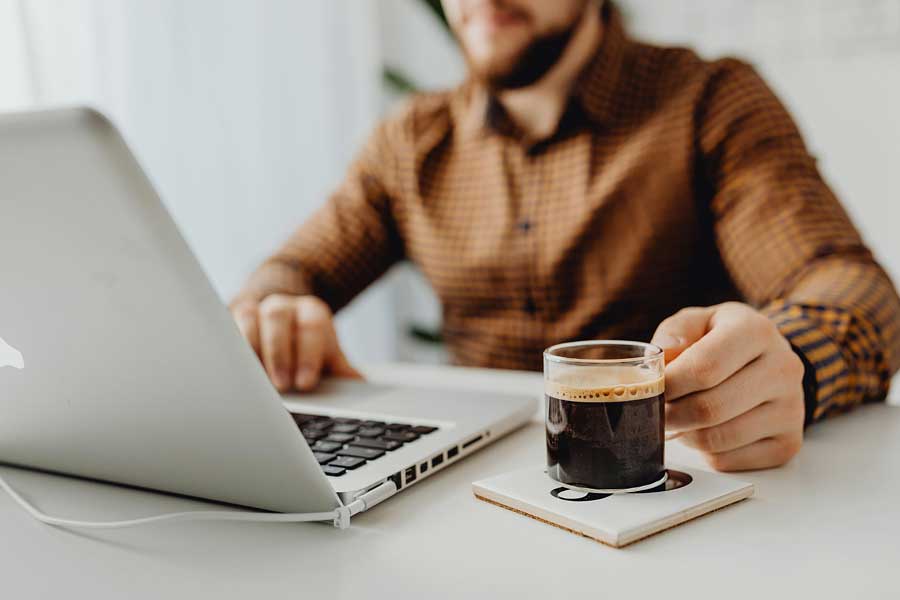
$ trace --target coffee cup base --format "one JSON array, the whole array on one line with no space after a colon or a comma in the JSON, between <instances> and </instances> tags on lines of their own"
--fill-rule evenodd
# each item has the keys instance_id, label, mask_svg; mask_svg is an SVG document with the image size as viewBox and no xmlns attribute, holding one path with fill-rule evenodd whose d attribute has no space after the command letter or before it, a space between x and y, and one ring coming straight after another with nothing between
<instances>
[{"instance_id":1,"label":"coffee cup base","mask_svg":"<svg viewBox=\"0 0 900 600\"><path fill-rule=\"evenodd\" d=\"M667 469L660 479L652 483L629 488L616 489L612 488L610 489L592 488L564 483L550 477L551 480L568 489L587 493L606 494L623 494L640 492L650 490L664 484L668 479L669 475Z\"/></svg>"}]
</instances>

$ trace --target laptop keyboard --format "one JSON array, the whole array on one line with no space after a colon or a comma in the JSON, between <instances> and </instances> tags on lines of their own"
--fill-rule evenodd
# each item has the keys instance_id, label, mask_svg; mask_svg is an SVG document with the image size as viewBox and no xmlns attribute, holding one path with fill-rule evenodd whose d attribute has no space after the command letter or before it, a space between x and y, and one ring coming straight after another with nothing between
<instances>
[{"instance_id":1,"label":"laptop keyboard","mask_svg":"<svg viewBox=\"0 0 900 600\"><path fill-rule=\"evenodd\" d=\"M327 476L338 477L344 475L347 471L356 469L424 436L437 431L436 427L347 418L332 418L324 416L301 413L290 413L312 450L316 459Z\"/></svg>"}]
</instances>

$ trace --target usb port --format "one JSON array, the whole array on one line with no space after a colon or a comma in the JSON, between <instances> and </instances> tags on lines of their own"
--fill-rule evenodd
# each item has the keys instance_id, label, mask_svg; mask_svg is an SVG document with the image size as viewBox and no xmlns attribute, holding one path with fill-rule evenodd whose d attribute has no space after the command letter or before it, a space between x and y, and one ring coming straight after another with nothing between
<instances>
[{"instance_id":1,"label":"usb port","mask_svg":"<svg viewBox=\"0 0 900 600\"><path fill-rule=\"evenodd\" d=\"M458 455L459 451L459 447L455 446L447 451L447 459L450 460L454 458Z\"/></svg>"},{"instance_id":2,"label":"usb port","mask_svg":"<svg viewBox=\"0 0 900 600\"><path fill-rule=\"evenodd\" d=\"M462 448L465 449L481 441L483 437L482 435L479 435L463 443Z\"/></svg>"},{"instance_id":3,"label":"usb port","mask_svg":"<svg viewBox=\"0 0 900 600\"><path fill-rule=\"evenodd\" d=\"M438 455L433 458L431 462L431 467L436 467L442 463L444 459L443 455Z\"/></svg>"},{"instance_id":4,"label":"usb port","mask_svg":"<svg viewBox=\"0 0 900 600\"><path fill-rule=\"evenodd\" d=\"M421 463L420 468L420 473L424 474L428 469L428 462L423 462L425 463Z\"/></svg>"},{"instance_id":5,"label":"usb port","mask_svg":"<svg viewBox=\"0 0 900 600\"><path fill-rule=\"evenodd\" d=\"M407 468L405 472L405 480L407 484L408 484L416 480L416 468L415 466Z\"/></svg>"}]
</instances>

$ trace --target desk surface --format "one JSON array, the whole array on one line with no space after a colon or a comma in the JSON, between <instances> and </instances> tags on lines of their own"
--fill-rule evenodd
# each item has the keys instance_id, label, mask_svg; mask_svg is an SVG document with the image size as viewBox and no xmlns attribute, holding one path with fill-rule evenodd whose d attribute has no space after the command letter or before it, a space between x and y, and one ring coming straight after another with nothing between
<instances>
[{"instance_id":1,"label":"desk surface","mask_svg":"<svg viewBox=\"0 0 900 600\"><path fill-rule=\"evenodd\" d=\"M5 598L194 598L545 597L562 593L569 597L636 596L759 598L763 596L825 598L900 598L900 408L872 405L812 429L798 458L782 469L738 475L756 484L758 496L618 551L473 499L471 481L543 461L542 425L537 421L357 518L350 530L342 531L318 524L186 523L99 532L77 532L48 527L33 520L0 493L0 584ZM123 518L210 506L202 502L4 467L0 472L27 497L49 513L83 519ZM395 365L367 368L370 379L540 392L540 376L535 374ZM697 455L676 443L667 448L669 460L702 467Z\"/></svg>"}]
</instances>

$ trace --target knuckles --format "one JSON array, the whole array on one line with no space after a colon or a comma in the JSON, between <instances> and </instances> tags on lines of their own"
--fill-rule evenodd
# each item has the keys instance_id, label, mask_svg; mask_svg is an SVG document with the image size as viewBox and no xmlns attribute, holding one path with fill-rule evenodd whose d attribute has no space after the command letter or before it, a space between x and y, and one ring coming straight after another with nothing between
<instances>
[{"instance_id":1,"label":"knuckles","mask_svg":"<svg viewBox=\"0 0 900 600\"><path fill-rule=\"evenodd\" d=\"M732 460L725 454L708 454L705 458L709 466L713 469L720 472L733 470Z\"/></svg>"},{"instance_id":2,"label":"knuckles","mask_svg":"<svg viewBox=\"0 0 900 600\"><path fill-rule=\"evenodd\" d=\"M252 302L241 302L230 307L230 311L236 318L243 319L250 319L255 318L259 310L259 306L258 303Z\"/></svg>"},{"instance_id":3,"label":"knuckles","mask_svg":"<svg viewBox=\"0 0 900 600\"><path fill-rule=\"evenodd\" d=\"M788 349L783 360L779 362L779 375L787 381L796 382L802 382L805 368L803 363L799 356L792 350Z\"/></svg>"},{"instance_id":4,"label":"knuckles","mask_svg":"<svg viewBox=\"0 0 900 600\"><path fill-rule=\"evenodd\" d=\"M708 389L713 387L719 383L720 361L716 356L693 354L687 368L691 377L701 389Z\"/></svg>"},{"instance_id":5,"label":"knuckles","mask_svg":"<svg viewBox=\"0 0 900 600\"><path fill-rule=\"evenodd\" d=\"M314 296L293 296L281 294L273 294L263 299L258 305L258 313L261 318L267 320L275 320L296 319L298 324L307 327L319 327L329 322L332 317L330 307L322 300ZM244 310L237 306L234 310ZM251 306L246 310L253 310Z\"/></svg>"},{"instance_id":6,"label":"knuckles","mask_svg":"<svg viewBox=\"0 0 900 600\"><path fill-rule=\"evenodd\" d=\"M776 438L776 443L775 458L778 462L778 466L785 464L793 458L799 451L802 445L802 432L799 436L793 434Z\"/></svg>"},{"instance_id":7,"label":"knuckles","mask_svg":"<svg viewBox=\"0 0 900 600\"><path fill-rule=\"evenodd\" d=\"M776 337L781 337L774 323L767 317L755 311L754 310L752 316L748 318L748 326L752 335L759 337L761 339Z\"/></svg>"},{"instance_id":8,"label":"knuckles","mask_svg":"<svg viewBox=\"0 0 900 600\"><path fill-rule=\"evenodd\" d=\"M331 321L332 317L332 313L328 304L319 298L314 296L309 295L307 296L302 296L296 299L296 309L298 324L307 327L321 327Z\"/></svg>"},{"instance_id":9,"label":"knuckles","mask_svg":"<svg viewBox=\"0 0 900 600\"><path fill-rule=\"evenodd\" d=\"M292 312L292 306L291 297L279 294L275 294L266 297L259 303L259 313L261 317L268 319L275 319L287 316Z\"/></svg>"},{"instance_id":10,"label":"knuckles","mask_svg":"<svg viewBox=\"0 0 900 600\"><path fill-rule=\"evenodd\" d=\"M727 446L728 440L726 435L721 427L712 427L710 428L702 429L695 431L692 435L693 444L695 448L702 451L711 453L716 452Z\"/></svg>"},{"instance_id":11,"label":"knuckles","mask_svg":"<svg viewBox=\"0 0 900 600\"><path fill-rule=\"evenodd\" d=\"M694 423L702 426L716 424L719 420L721 416L721 407L712 399L708 397L701 397L694 400L691 412Z\"/></svg>"}]
</instances>

